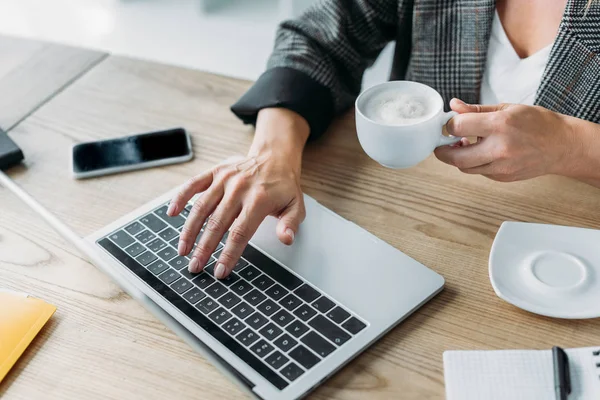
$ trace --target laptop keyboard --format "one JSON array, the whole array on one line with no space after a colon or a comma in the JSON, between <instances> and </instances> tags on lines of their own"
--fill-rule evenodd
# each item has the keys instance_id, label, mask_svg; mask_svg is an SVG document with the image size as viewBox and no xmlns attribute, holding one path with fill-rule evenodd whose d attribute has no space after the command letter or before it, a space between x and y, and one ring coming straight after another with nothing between
<instances>
[{"instance_id":1,"label":"laptop keyboard","mask_svg":"<svg viewBox=\"0 0 600 400\"><path fill-rule=\"evenodd\" d=\"M187 269L190 259L185 256L178 256L176 251L180 232L191 209L189 204L180 216L170 217L166 214L167 204L159 208L98 241L98 244L162 296L235 354L276 387L281 390L343 346L366 327L365 323L308 283L285 268L274 262L249 244L229 277L222 280L215 279L213 275L215 264L223 248L227 235L221 241L203 272L193 275ZM197 237L196 244L204 231Z\"/></svg>"}]
</instances>

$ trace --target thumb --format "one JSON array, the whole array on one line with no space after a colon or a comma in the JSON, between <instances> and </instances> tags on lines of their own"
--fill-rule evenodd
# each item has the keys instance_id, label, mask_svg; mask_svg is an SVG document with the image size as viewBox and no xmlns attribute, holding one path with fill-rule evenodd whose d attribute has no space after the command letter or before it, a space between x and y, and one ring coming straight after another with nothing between
<instances>
[{"instance_id":1,"label":"thumb","mask_svg":"<svg viewBox=\"0 0 600 400\"><path fill-rule=\"evenodd\" d=\"M450 106L452 110L458 112L459 114L471 112L480 113L484 113L497 111L504 110L511 105L504 103L493 105L468 104L457 98L453 98L450 102Z\"/></svg>"},{"instance_id":2,"label":"thumb","mask_svg":"<svg viewBox=\"0 0 600 400\"><path fill-rule=\"evenodd\" d=\"M279 240L286 245L292 245L300 224L304 219L306 213L303 198L301 195L298 199L294 200L280 215L278 224L276 230Z\"/></svg>"}]
</instances>

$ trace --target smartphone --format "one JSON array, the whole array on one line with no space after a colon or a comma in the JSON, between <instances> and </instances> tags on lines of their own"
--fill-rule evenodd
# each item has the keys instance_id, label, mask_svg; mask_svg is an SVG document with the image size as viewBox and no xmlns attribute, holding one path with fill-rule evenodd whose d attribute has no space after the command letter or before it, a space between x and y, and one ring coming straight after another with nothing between
<instances>
[{"instance_id":1,"label":"smartphone","mask_svg":"<svg viewBox=\"0 0 600 400\"><path fill-rule=\"evenodd\" d=\"M108 140L82 143L74 146L72 150L72 167L73 175L76 179L80 179L100 176L184 162L191 160L193 155L190 136L183 128L178 128L169 130L146 133Z\"/></svg>"}]
</instances>

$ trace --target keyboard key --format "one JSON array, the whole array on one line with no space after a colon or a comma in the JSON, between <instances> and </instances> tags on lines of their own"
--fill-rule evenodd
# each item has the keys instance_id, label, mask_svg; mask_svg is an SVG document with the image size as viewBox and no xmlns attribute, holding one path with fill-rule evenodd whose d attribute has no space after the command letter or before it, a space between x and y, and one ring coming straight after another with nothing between
<instances>
[{"instance_id":1,"label":"keyboard key","mask_svg":"<svg viewBox=\"0 0 600 400\"><path fill-rule=\"evenodd\" d=\"M158 216L170 225L176 228L183 226L185 222L185 218L180 215L175 216L171 217L167 215L168 206L166 205L155 211L155 212Z\"/></svg>"},{"instance_id":2,"label":"keyboard key","mask_svg":"<svg viewBox=\"0 0 600 400\"><path fill-rule=\"evenodd\" d=\"M242 302L235 306L232 310L233 313L237 316L242 319L245 319L254 311L247 303L242 301Z\"/></svg>"},{"instance_id":3,"label":"keyboard key","mask_svg":"<svg viewBox=\"0 0 600 400\"><path fill-rule=\"evenodd\" d=\"M318 298L321 294L316 290L310 286L306 284L304 284L297 289L295 290L295 294L308 303L311 303Z\"/></svg>"},{"instance_id":4,"label":"keyboard key","mask_svg":"<svg viewBox=\"0 0 600 400\"><path fill-rule=\"evenodd\" d=\"M196 304L199 301L206 297L206 294L204 293L199 289L195 287L191 287L193 288L186 292L183 296L186 300L192 304Z\"/></svg>"},{"instance_id":5,"label":"keyboard key","mask_svg":"<svg viewBox=\"0 0 600 400\"><path fill-rule=\"evenodd\" d=\"M252 290L252 288L251 284L242 279L238 279L234 284L230 286L230 289L234 292L240 296L244 296L244 295Z\"/></svg>"},{"instance_id":6,"label":"keyboard key","mask_svg":"<svg viewBox=\"0 0 600 400\"><path fill-rule=\"evenodd\" d=\"M283 327L290 323L294 318L291 314L284 310L281 310L274 315L270 318L274 321L280 326Z\"/></svg>"},{"instance_id":7,"label":"keyboard key","mask_svg":"<svg viewBox=\"0 0 600 400\"><path fill-rule=\"evenodd\" d=\"M305 372L302 369L292 362L289 363L289 364L280 371L282 375L290 381L294 381L295 380Z\"/></svg>"},{"instance_id":8,"label":"keyboard key","mask_svg":"<svg viewBox=\"0 0 600 400\"><path fill-rule=\"evenodd\" d=\"M306 322L307 321L311 318L317 313L313 308L306 304L303 304L293 312L297 317Z\"/></svg>"},{"instance_id":9,"label":"keyboard key","mask_svg":"<svg viewBox=\"0 0 600 400\"><path fill-rule=\"evenodd\" d=\"M256 330L258 330L264 325L268 322L268 319L258 312L254 312L250 317L246 319L246 323L251 327Z\"/></svg>"},{"instance_id":10,"label":"keyboard key","mask_svg":"<svg viewBox=\"0 0 600 400\"><path fill-rule=\"evenodd\" d=\"M228 311L221 307L219 307L209 315L208 314L209 318L219 325L220 325L230 318L233 316L228 312Z\"/></svg>"},{"instance_id":11,"label":"keyboard key","mask_svg":"<svg viewBox=\"0 0 600 400\"><path fill-rule=\"evenodd\" d=\"M140 241L141 243L145 244L149 242L155 238L156 237L153 233L148 230L145 230L143 231L137 235L136 234L136 239Z\"/></svg>"},{"instance_id":12,"label":"keyboard key","mask_svg":"<svg viewBox=\"0 0 600 400\"><path fill-rule=\"evenodd\" d=\"M209 287L205 289L205 292L211 296L212 297L216 299L223 295L227 292L227 288L223 285L218 282L215 282Z\"/></svg>"},{"instance_id":13,"label":"keyboard key","mask_svg":"<svg viewBox=\"0 0 600 400\"><path fill-rule=\"evenodd\" d=\"M205 290L208 286L212 285L215 281L215 279L211 276L205 273L201 273L195 278L194 278L192 282L200 288Z\"/></svg>"},{"instance_id":14,"label":"keyboard key","mask_svg":"<svg viewBox=\"0 0 600 400\"><path fill-rule=\"evenodd\" d=\"M278 370L279 369L289 361L289 359L280 352L279 351L275 351L266 358L265 360L270 366L276 370Z\"/></svg>"},{"instance_id":15,"label":"keyboard key","mask_svg":"<svg viewBox=\"0 0 600 400\"><path fill-rule=\"evenodd\" d=\"M179 294L182 294L193 287L192 283L185 279L180 279L174 283L171 287Z\"/></svg>"},{"instance_id":16,"label":"keyboard key","mask_svg":"<svg viewBox=\"0 0 600 400\"><path fill-rule=\"evenodd\" d=\"M225 278L220 280L220 282L228 286L230 286L237 282L240 279L238 275L232 272L232 273Z\"/></svg>"},{"instance_id":17,"label":"keyboard key","mask_svg":"<svg viewBox=\"0 0 600 400\"><path fill-rule=\"evenodd\" d=\"M155 262L147 267L149 271L153 273L154 275L158 275L165 271L167 268L168 270L168 265L164 262L159 260Z\"/></svg>"},{"instance_id":18,"label":"keyboard key","mask_svg":"<svg viewBox=\"0 0 600 400\"><path fill-rule=\"evenodd\" d=\"M178 279L180 278L180 274L179 274L175 271L171 269L169 269L161 274L160 276L159 274L159 279L165 283L169 285L174 282Z\"/></svg>"},{"instance_id":19,"label":"keyboard key","mask_svg":"<svg viewBox=\"0 0 600 400\"><path fill-rule=\"evenodd\" d=\"M167 228L159 233L158 236L162 239L167 242L178 236L178 232L175 230L171 228Z\"/></svg>"},{"instance_id":20,"label":"keyboard key","mask_svg":"<svg viewBox=\"0 0 600 400\"><path fill-rule=\"evenodd\" d=\"M199 302L196 306L196 308L203 312L205 314L207 314L215 310L218 307L217 302L208 297L205 297L204 299Z\"/></svg>"},{"instance_id":21,"label":"keyboard key","mask_svg":"<svg viewBox=\"0 0 600 400\"><path fill-rule=\"evenodd\" d=\"M306 369L310 369L320 361L320 359L312 353L312 352L302 345L299 345L290 352L288 353L290 357L296 361Z\"/></svg>"},{"instance_id":22,"label":"keyboard key","mask_svg":"<svg viewBox=\"0 0 600 400\"><path fill-rule=\"evenodd\" d=\"M218 260L221 254L223 249L221 248L222 249L218 249L212 254L212 258L213 257ZM218 244L222 246L220 243Z\"/></svg>"},{"instance_id":23,"label":"keyboard key","mask_svg":"<svg viewBox=\"0 0 600 400\"><path fill-rule=\"evenodd\" d=\"M309 329L306 325L301 322L297 320L295 320L285 328L288 332L290 332L294 337L298 338L308 331Z\"/></svg>"},{"instance_id":24,"label":"keyboard key","mask_svg":"<svg viewBox=\"0 0 600 400\"><path fill-rule=\"evenodd\" d=\"M260 311L264 314L268 316L270 316L281 308L281 307L269 299L266 300L256 307Z\"/></svg>"},{"instance_id":25,"label":"keyboard key","mask_svg":"<svg viewBox=\"0 0 600 400\"><path fill-rule=\"evenodd\" d=\"M165 261L168 261L172 259L176 256L177 256L177 251L171 247L167 247L157 253L159 257Z\"/></svg>"},{"instance_id":26,"label":"keyboard key","mask_svg":"<svg viewBox=\"0 0 600 400\"><path fill-rule=\"evenodd\" d=\"M140 223L136 221L124 228L126 232L133 236L137 235L139 233L145 229L143 225Z\"/></svg>"},{"instance_id":27,"label":"keyboard key","mask_svg":"<svg viewBox=\"0 0 600 400\"><path fill-rule=\"evenodd\" d=\"M331 309L335 306L335 303L329 299L324 296L323 296L319 298L319 299L312 303L312 307L316 309L322 313L325 313Z\"/></svg>"},{"instance_id":28,"label":"keyboard key","mask_svg":"<svg viewBox=\"0 0 600 400\"><path fill-rule=\"evenodd\" d=\"M137 257L136 258L137 261L144 266L145 266L156 260L157 260L157 256L150 252L146 251L147 252L143 253Z\"/></svg>"},{"instance_id":29,"label":"keyboard key","mask_svg":"<svg viewBox=\"0 0 600 400\"><path fill-rule=\"evenodd\" d=\"M142 245L138 243L134 243L126 249L125 250L130 256L135 257L145 251L145 249Z\"/></svg>"},{"instance_id":30,"label":"keyboard key","mask_svg":"<svg viewBox=\"0 0 600 400\"><path fill-rule=\"evenodd\" d=\"M240 341L240 342L246 346L250 346L256 341L259 339L259 336L251 330L247 328L235 337Z\"/></svg>"},{"instance_id":31,"label":"keyboard key","mask_svg":"<svg viewBox=\"0 0 600 400\"><path fill-rule=\"evenodd\" d=\"M159 218L152 214L148 214L140 219L140 221L152 231L156 233L162 230L166 227L167 227L166 223L160 220Z\"/></svg>"},{"instance_id":32,"label":"keyboard key","mask_svg":"<svg viewBox=\"0 0 600 400\"><path fill-rule=\"evenodd\" d=\"M335 344L339 346L343 344L349 340L351 336L328 319L321 315L318 315L308 322L309 325L324 336Z\"/></svg>"},{"instance_id":33,"label":"keyboard key","mask_svg":"<svg viewBox=\"0 0 600 400\"><path fill-rule=\"evenodd\" d=\"M303 343L317 354L323 358L327 356L335 350L335 346L334 346L315 332L311 331L299 340Z\"/></svg>"},{"instance_id":34,"label":"keyboard key","mask_svg":"<svg viewBox=\"0 0 600 400\"><path fill-rule=\"evenodd\" d=\"M269 324L262 328L259 332L262 336L271 341L272 341L278 337L283 331L273 323L269 323Z\"/></svg>"},{"instance_id":35,"label":"keyboard key","mask_svg":"<svg viewBox=\"0 0 600 400\"><path fill-rule=\"evenodd\" d=\"M254 279L259 276L260 272L254 266L250 265L238 273L240 276L248 281L252 281Z\"/></svg>"},{"instance_id":36,"label":"keyboard key","mask_svg":"<svg viewBox=\"0 0 600 400\"><path fill-rule=\"evenodd\" d=\"M219 303L228 309L230 309L239 303L240 303L241 299L238 296L231 292L227 292L225 295L221 296L218 300Z\"/></svg>"},{"instance_id":37,"label":"keyboard key","mask_svg":"<svg viewBox=\"0 0 600 400\"><path fill-rule=\"evenodd\" d=\"M240 332L246 327L244 323L240 321L236 318L232 318L226 322L223 326L223 327L230 335L234 336Z\"/></svg>"},{"instance_id":38,"label":"keyboard key","mask_svg":"<svg viewBox=\"0 0 600 400\"><path fill-rule=\"evenodd\" d=\"M220 241L223 244L225 244L227 240L229 233L229 231L226 231L224 235Z\"/></svg>"},{"instance_id":39,"label":"keyboard key","mask_svg":"<svg viewBox=\"0 0 600 400\"><path fill-rule=\"evenodd\" d=\"M284 296L289 293L289 292L280 285L279 284L275 284L265 291L266 294L270 297L276 301L280 300Z\"/></svg>"},{"instance_id":40,"label":"keyboard key","mask_svg":"<svg viewBox=\"0 0 600 400\"><path fill-rule=\"evenodd\" d=\"M212 276L214 276L214 269L216 265L216 260L212 258L208 261L208 262L206 266L204 267L204 271Z\"/></svg>"},{"instance_id":41,"label":"keyboard key","mask_svg":"<svg viewBox=\"0 0 600 400\"><path fill-rule=\"evenodd\" d=\"M278 264L251 246L247 246L243 253L243 257L254 265L267 275L287 289L291 291L303 284L302 280L283 267Z\"/></svg>"},{"instance_id":42,"label":"keyboard key","mask_svg":"<svg viewBox=\"0 0 600 400\"><path fill-rule=\"evenodd\" d=\"M261 358L263 358L272 351L274 350L274 347L265 341L266 340L261 339L261 340L256 343L257 344L252 345L250 349L258 356Z\"/></svg>"},{"instance_id":43,"label":"keyboard key","mask_svg":"<svg viewBox=\"0 0 600 400\"><path fill-rule=\"evenodd\" d=\"M115 243L121 248L125 248L135 242L135 240L130 235L123 231L119 231L110 235L110 239Z\"/></svg>"},{"instance_id":44,"label":"keyboard key","mask_svg":"<svg viewBox=\"0 0 600 400\"><path fill-rule=\"evenodd\" d=\"M199 276L202 272L198 273L191 273L189 272L189 268L186 266L179 271L183 276L190 280L192 280Z\"/></svg>"},{"instance_id":45,"label":"keyboard key","mask_svg":"<svg viewBox=\"0 0 600 400\"><path fill-rule=\"evenodd\" d=\"M240 258L236 264L234 268L234 271L239 271L246 267L248 264L248 262L242 258Z\"/></svg>"},{"instance_id":46,"label":"keyboard key","mask_svg":"<svg viewBox=\"0 0 600 400\"><path fill-rule=\"evenodd\" d=\"M260 292L256 289L254 289L243 297L250 304L255 307L266 299L266 296Z\"/></svg>"},{"instance_id":47,"label":"keyboard key","mask_svg":"<svg viewBox=\"0 0 600 400\"><path fill-rule=\"evenodd\" d=\"M157 239L154 240L146 244L146 245L151 251L156 252L160 251L161 250L167 246L167 244L163 241L162 240L157 238Z\"/></svg>"},{"instance_id":48,"label":"keyboard key","mask_svg":"<svg viewBox=\"0 0 600 400\"><path fill-rule=\"evenodd\" d=\"M258 277L252 281L252 284L259 289L263 291L270 287L275 283L272 279L267 276L263 274Z\"/></svg>"},{"instance_id":49,"label":"keyboard key","mask_svg":"<svg viewBox=\"0 0 600 400\"><path fill-rule=\"evenodd\" d=\"M169 242L169 243L172 247L177 249L179 245L179 236L177 236Z\"/></svg>"},{"instance_id":50,"label":"keyboard key","mask_svg":"<svg viewBox=\"0 0 600 400\"><path fill-rule=\"evenodd\" d=\"M169 260L169 265L178 270L180 270L189 265L189 261L186 257L182 256L178 256L170 261Z\"/></svg>"},{"instance_id":51,"label":"keyboard key","mask_svg":"<svg viewBox=\"0 0 600 400\"><path fill-rule=\"evenodd\" d=\"M290 293L278 302L280 304L289 311L292 311L302 304L302 302L299 298L294 295Z\"/></svg>"},{"instance_id":52,"label":"keyboard key","mask_svg":"<svg viewBox=\"0 0 600 400\"><path fill-rule=\"evenodd\" d=\"M274 342L275 346L276 346L284 352L288 352L290 350L294 347L295 347L298 342L289 335L288 334L284 334L277 338Z\"/></svg>"},{"instance_id":53,"label":"keyboard key","mask_svg":"<svg viewBox=\"0 0 600 400\"><path fill-rule=\"evenodd\" d=\"M180 215L185 216L183 217L188 218L189 214L191 213L192 207L191 205L187 205L180 213Z\"/></svg>"},{"instance_id":54,"label":"keyboard key","mask_svg":"<svg viewBox=\"0 0 600 400\"><path fill-rule=\"evenodd\" d=\"M355 335L360 332L360 331L366 327L366 324L354 317L351 317L351 318L342 324L341 326L348 331L354 335Z\"/></svg>"},{"instance_id":55,"label":"keyboard key","mask_svg":"<svg viewBox=\"0 0 600 400\"><path fill-rule=\"evenodd\" d=\"M338 324L340 324L350 317L350 314L345 310L338 306L337 306L326 314L328 318L329 318L333 321Z\"/></svg>"}]
</instances>

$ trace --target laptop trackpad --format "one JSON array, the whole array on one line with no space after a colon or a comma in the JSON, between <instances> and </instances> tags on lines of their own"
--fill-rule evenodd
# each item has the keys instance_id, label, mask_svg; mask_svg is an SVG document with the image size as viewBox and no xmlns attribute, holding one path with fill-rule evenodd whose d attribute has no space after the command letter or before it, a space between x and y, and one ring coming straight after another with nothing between
<instances>
[{"instance_id":1,"label":"laptop trackpad","mask_svg":"<svg viewBox=\"0 0 600 400\"><path fill-rule=\"evenodd\" d=\"M353 223L344 219L321 205L310 197L305 195L307 215L296 236L293 246L287 246L281 243L276 236L275 229L278 219L271 217L265 220L253 238L252 243L266 254L283 264L339 302L370 322L374 320L387 321L397 320L400 315L411 311L443 286L443 278L437 274Z\"/></svg>"}]
</instances>

